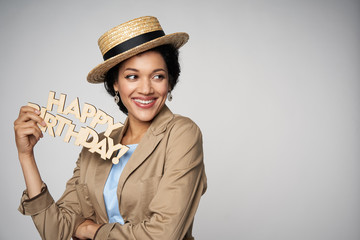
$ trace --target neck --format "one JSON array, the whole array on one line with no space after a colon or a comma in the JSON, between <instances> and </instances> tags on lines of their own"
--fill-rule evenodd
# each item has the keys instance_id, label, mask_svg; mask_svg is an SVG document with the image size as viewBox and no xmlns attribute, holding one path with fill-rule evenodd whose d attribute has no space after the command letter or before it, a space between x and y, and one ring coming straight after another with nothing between
<instances>
[{"instance_id":1,"label":"neck","mask_svg":"<svg viewBox=\"0 0 360 240\"><path fill-rule=\"evenodd\" d=\"M129 122L128 127L123 137L121 142L125 145L134 144L138 144L141 140L142 138L145 134L151 124L151 122L141 122L129 117Z\"/></svg>"}]
</instances>

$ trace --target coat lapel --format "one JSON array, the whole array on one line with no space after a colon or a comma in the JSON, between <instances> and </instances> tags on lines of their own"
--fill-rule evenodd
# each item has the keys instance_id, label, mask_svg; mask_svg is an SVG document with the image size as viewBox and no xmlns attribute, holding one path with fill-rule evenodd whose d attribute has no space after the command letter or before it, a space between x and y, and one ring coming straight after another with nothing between
<instances>
[{"instance_id":1,"label":"coat lapel","mask_svg":"<svg viewBox=\"0 0 360 240\"><path fill-rule=\"evenodd\" d=\"M155 118L126 165L120 177L117 190L118 200L120 200L120 194L124 185L126 181L133 171L135 171L147 158L155 149L163 137L168 124L174 117L173 113L169 110L166 104L163 108ZM108 222L108 218L103 197L103 190L108 176L111 169L112 165L111 159L115 156L116 151L111 158L107 160L103 161L96 160L98 162L95 173L94 180L95 189L101 189L95 193L97 200L99 204L98 208L100 209L99 214L100 219L104 222ZM113 131L110 136L114 141L114 144L122 142L121 140L125 133L129 123L127 118L124 125L121 129Z\"/></svg>"},{"instance_id":2,"label":"coat lapel","mask_svg":"<svg viewBox=\"0 0 360 240\"><path fill-rule=\"evenodd\" d=\"M125 167L120 177L117 192L119 197L123 187L126 181L133 171L135 171L147 158L155 149L163 137L168 124L174 117L174 116L165 104L163 108L155 118L144 136L138 145Z\"/></svg>"},{"instance_id":3,"label":"coat lapel","mask_svg":"<svg viewBox=\"0 0 360 240\"><path fill-rule=\"evenodd\" d=\"M99 162L97 166L95 173L94 180L95 189L99 190L95 191L95 195L97 200L98 206L97 206L100 211L98 211L98 215L102 222L108 222L108 218L105 206L103 195L103 190L108 176L112 166L112 161L108 160L101 162L102 159L98 159L95 161Z\"/></svg>"}]
</instances>

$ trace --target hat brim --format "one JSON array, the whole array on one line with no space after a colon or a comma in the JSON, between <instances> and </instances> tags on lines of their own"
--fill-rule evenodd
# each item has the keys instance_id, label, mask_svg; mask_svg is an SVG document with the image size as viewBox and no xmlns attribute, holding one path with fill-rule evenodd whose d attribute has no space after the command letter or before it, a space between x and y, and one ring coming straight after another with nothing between
<instances>
[{"instance_id":1,"label":"hat brim","mask_svg":"<svg viewBox=\"0 0 360 240\"><path fill-rule=\"evenodd\" d=\"M91 83L100 83L104 82L106 74L111 68L115 66L119 63L138 54L159 46L167 44L171 44L177 49L184 45L188 40L190 36L186 33L182 32L178 32L161 37L145 43L131 49L115 56L109 59L98 65L88 73L87 81Z\"/></svg>"}]
</instances>

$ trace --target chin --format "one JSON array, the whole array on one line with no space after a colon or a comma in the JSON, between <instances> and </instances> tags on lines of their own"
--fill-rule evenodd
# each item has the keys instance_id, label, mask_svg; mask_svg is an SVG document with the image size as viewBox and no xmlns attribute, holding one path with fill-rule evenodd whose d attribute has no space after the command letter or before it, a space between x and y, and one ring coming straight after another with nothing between
<instances>
[{"instance_id":1,"label":"chin","mask_svg":"<svg viewBox=\"0 0 360 240\"><path fill-rule=\"evenodd\" d=\"M153 120L157 114L157 113L150 111L152 112L143 112L135 114L133 116L140 121L145 122L149 122Z\"/></svg>"}]
</instances>

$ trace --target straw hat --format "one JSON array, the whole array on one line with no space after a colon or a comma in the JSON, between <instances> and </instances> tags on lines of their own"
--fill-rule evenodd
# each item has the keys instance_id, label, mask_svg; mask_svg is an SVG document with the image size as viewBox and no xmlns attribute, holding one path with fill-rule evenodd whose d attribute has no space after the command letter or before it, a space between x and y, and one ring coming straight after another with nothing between
<instances>
[{"instance_id":1,"label":"straw hat","mask_svg":"<svg viewBox=\"0 0 360 240\"><path fill-rule=\"evenodd\" d=\"M98 65L90 71L87 77L88 82L93 83L100 83L104 81L106 73L113 67L119 63L135 55L161 45L170 44L179 49L182 46L188 41L189 37L188 33L180 32L167 35L166 36L157 18L150 16L146 16L131 20L118 26L113 28L105 33L99 38L98 43L99 47L104 59L104 62Z\"/></svg>"}]
</instances>

